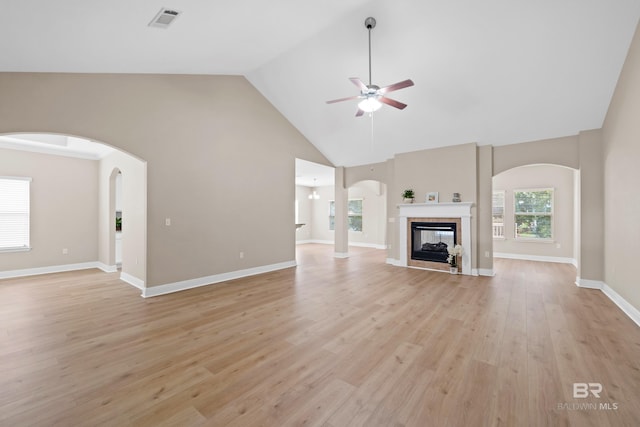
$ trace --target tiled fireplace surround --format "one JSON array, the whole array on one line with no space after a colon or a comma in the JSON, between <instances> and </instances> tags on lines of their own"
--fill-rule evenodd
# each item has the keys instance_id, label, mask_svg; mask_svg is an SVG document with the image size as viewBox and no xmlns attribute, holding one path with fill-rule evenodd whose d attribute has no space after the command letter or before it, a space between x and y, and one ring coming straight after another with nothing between
<instances>
[{"instance_id":1,"label":"tiled fireplace surround","mask_svg":"<svg viewBox=\"0 0 640 427\"><path fill-rule=\"evenodd\" d=\"M472 275L471 261L472 257L471 232L471 208L474 203L466 202L457 203L436 203L402 204L398 205L399 211L399 230L400 266L431 269L449 271L448 265L440 263L424 263L420 261L416 262L411 260L410 250L411 238L410 221L425 222L449 222L453 220L458 223L459 241L464 251L459 262L461 267L460 272L467 275Z\"/></svg>"}]
</instances>

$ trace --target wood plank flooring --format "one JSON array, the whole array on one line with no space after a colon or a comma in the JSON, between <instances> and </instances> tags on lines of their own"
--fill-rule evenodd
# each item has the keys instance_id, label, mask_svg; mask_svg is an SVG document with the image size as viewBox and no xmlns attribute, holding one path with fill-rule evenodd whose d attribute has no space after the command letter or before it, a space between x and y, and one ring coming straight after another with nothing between
<instances>
[{"instance_id":1,"label":"wood plank flooring","mask_svg":"<svg viewBox=\"0 0 640 427\"><path fill-rule=\"evenodd\" d=\"M574 268L567 265L497 259L494 278L458 276L386 265L384 251L351 247L349 259L334 259L332 246L304 245L297 248L299 267L149 299L140 298L138 291L109 274L93 270L0 280L0 426L476 426L640 426L640 329L600 291L576 288ZM601 397L573 398L573 383L602 383Z\"/></svg>"}]
</instances>

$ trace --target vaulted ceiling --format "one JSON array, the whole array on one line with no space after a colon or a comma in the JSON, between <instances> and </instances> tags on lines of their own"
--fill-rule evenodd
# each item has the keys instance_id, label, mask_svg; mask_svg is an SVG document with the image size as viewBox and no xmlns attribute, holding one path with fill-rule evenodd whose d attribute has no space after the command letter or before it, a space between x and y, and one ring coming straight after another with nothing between
<instances>
[{"instance_id":1,"label":"vaulted ceiling","mask_svg":"<svg viewBox=\"0 0 640 427\"><path fill-rule=\"evenodd\" d=\"M135 73L244 74L265 97L335 165L349 166L384 161L396 153L471 142L500 145L576 134L580 131L601 126L640 15L640 0L482 0L395 0L330 0L310 2L295 0L150 0L98 2L94 0L23 0L4 3L0 20L0 71ZM327 100L359 94L349 77L368 80L367 33L363 20L372 15L378 22L372 33L372 83L383 86L411 77L416 85L388 95L409 105L402 111L386 106L372 115L355 118L356 100L328 105ZM182 12L168 29L151 28L147 25L163 6Z\"/></svg>"}]
</instances>

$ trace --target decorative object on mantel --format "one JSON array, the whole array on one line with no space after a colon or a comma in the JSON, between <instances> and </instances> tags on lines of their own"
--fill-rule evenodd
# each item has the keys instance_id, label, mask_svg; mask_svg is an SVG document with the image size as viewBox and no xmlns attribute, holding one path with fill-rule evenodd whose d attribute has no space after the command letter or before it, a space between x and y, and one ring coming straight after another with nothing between
<instances>
[{"instance_id":1,"label":"decorative object on mantel","mask_svg":"<svg viewBox=\"0 0 640 427\"><path fill-rule=\"evenodd\" d=\"M462 255L463 249L461 245L458 244L453 247L448 247L447 250L449 254L446 261L450 264L450 274L458 274L458 270L457 257Z\"/></svg>"},{"instance_id":2,"label":"decorative object on mantel","mask_svg":"<svg viewBox=\"0 0 640 427\"><path fill-rule=\"evenodd\" d=\"M426 203L438 203L438 192L430 192L426 194Z\"/></svg>"},{"instance_id":3,"label":"decorative object on mantel","mask_svg":"<svg viewBox=\"0 0 640 427\"><path fill-rule=\"evenodd\" d=\"M457 203L461 202L461 200L460 193L453 193L453 195L452 202Z\"/></svg>"},{"instance_id":4,"label":"decorative object on mantel","mask_svg":"<svg viewBox=\"0 0 640 427\"><path fill-rule=\"evenodd\" d=\"M412 203L414 202L415 194L413 189L407 189L403 191L402 196L404 200L404 203Z\"/></svg>"}]
</instances>

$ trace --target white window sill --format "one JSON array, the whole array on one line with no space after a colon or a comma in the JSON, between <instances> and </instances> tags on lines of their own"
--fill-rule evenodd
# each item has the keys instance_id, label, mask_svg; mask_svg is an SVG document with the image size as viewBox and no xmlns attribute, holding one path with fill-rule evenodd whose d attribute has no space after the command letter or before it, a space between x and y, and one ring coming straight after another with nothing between
<instances>
[{"instance_id":1,"label":"white window sill","mask_svg":"<svg viewBox=\"0 0 640 427\"><path fill-rule=\"evenodd\" d=\"M22 252L27 252L31 250L33 248L29 247L25 248L24 247L21 247L17 248L0 248L0 253Z\"/></svg>"}]
</instances>

